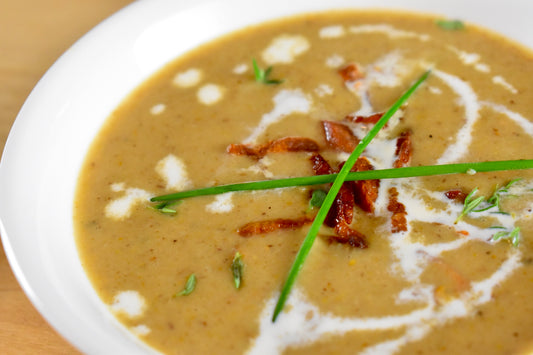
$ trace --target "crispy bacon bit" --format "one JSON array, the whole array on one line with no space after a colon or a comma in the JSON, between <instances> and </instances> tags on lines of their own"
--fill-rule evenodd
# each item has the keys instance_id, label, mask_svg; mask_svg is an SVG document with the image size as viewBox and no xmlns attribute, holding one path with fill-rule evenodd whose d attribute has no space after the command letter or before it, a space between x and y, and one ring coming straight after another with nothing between
<instances>
[{"instance_id":1,"label":"crispy bacon bit","mask_svg":"<svg viewBox=\"0 0 533 355\"><path fill-rule=\"evenodd\" d=\"M406 217L407 213L405 209L405 205L398 201L398 193L397 188L393 187L388 190L389 196L389 203L387 209L392 212L391 223L391 233L397 233L401 231L407 231L407 222Z\"/></svg>"},{"instance_id":2,"label":"crispy bacon bit","mask_svg":"<svg viewBox=\"0 0 533 355\"><path fill-rule=\"evenodd\" d=\"M315 175L322 175L331 174L335 172L331 167L329 163L319 154L313 154L310 159L312 163L312 168L315 173Z\"/></svg>"},{"instance_id":3,"label":"crispy bacon bit","mask_svg":"<svg viewBox=\"0 0 533 355\"><path fill-rule=\"evenodd\" d=\"M252 147L248 145L242 144L231 144L227 147L226 151L230 154L237 155L257 156L257 150Z\"/></svg>"},{"instance_id":4,"label":"crispy bacon bit","mask_svg":"<svg viewBox=\"0 0 533 355\"><path fill-rule=\"evenodd\" d=\"M302 217L297 219L285 219L281 218L270 220L251 222L244 225L237 230L238 234L244 237L248 237L261 234L265 234L273 232L280 229L294 229L299 228L303 226L312 222L314 218L306 217Z\"/></svg>"},{"instance_id":5,"label":"crispy bacon bit","mask_svg":"<svg viewBox=\"0 0 533 355\"><path fill-rule=\"evenodd\" d=\"M329 238L331 242L335 241L343 244L347 244L353 247L360 248L367 248L368 246L364 235L350 228L348 224L352 223L355 204L355 200L353 182L346 181L341 187L327 215L324 223L328 226L335 228L336 235ZM313 169L316 175L332 174L336 172L324 158L319 154L314 154L311 158Z\"/></svg>"},{"instance_id":6,"label":"crispy bacon bit","mask_svg":"<svg viewBox=\"0 0 533 355\"><path fill-rule=\"evenodd\" d=\"M467 195L463 191L459 190L451 190L446 192L445 191L445 195L448 199L458 201L456 202L464 203L465 200Z\"/></svg>"},{"instance_id":7,"label":"crispy bacon bit","mask_svg":"<svg viewBox=\"0 0 533 355\"><path fill-rule=\"evenodd\" d=\"M255 147L244 144L230 144L227 149L228 153L236 155L245 155L254 157L260 159L269 153L286 152L315 152L320 149L317 143L311 139L303 137L283 137Z\"/></svg>"},{"instance_id":8,"label":"crispy bacon bit","mask_svg":"<svg viewBox=\"0 0 533 355\"><path fill-rule=\"evenodd\" d=\"M394 168L398 168L408 166L410 161L412 153L411 144L411 137L410 139L411 133L408 131L406 131L401 133L400 137L397 140L396 147L396 151L395 153L397 157L393 164Z\"/></svg>"},{"instance_id":9,"label":"crispy bacon bit","mask_svg":"<svg viewBox=\"0 0 533 355\"><path fill-rule=\"evenodd\" d=\"M337 242L343 244L347 244L355 248L365 249L368 248L368 243L365 236L361 233L351 228L347 225L343 224L339 224L335 229L337 235L330 236L329 239L330 242Z\"/></svg>"},{"instance_id":10,"label":"crispy bacon bit","mask_svg":"<svg viewBox=\"0 0 533 355\"><path fill-rule=\"evenodd\" d=\"M355 204L353 189L349 182L345 182L341 187L331 207L325 220L325 224L330 227L336 227L340 224L344 223L344 224L348 225L352 222Z\"/></svg>"},{"instance_id":11,"label":"crispy bacon bit","mask_svg":"<svg viewBox=\"0 0 533 355\"><path fill-rule=\"evenodd\" d=\"M355 204L359 206L364 212L374 213L374 204L378 196L378 192L380 183L379 180L365 180L361 181L353 181L353 188L355 200ZM353 167L351 171L357 172L360 171L366 171L374 169L368 159L364 157L360 157L356 162Z\"/></svg>"},{"instance_id":12,"label":"crispy bacon bit","mask_svg":"<svg viewBox=\"0 0 533 355\"><path fill-rule=\"evenodd\" d=\"M360 79L364 77L363 73L361 72L356 64L350 64L338 70L338 72L342 78L345 82L350 81L354 81Z\"/></svg>"},{"instance_id":13,"label":"crispy bacon bit","mask_svg":"<svg viewBox=\"0 0 533 355\"><path fill-rule=\"evenodd\" d=\"M356 116L348 115L346 118L347 120L352 122L355 123L372 124L376 124L381 118L384 114L383 112L381 113L376 113L369 116Z\"/></svg>"},{"instance_id":14,"label":"crispy bacon bit","mask_svg":"<svg viewBox=\"0 0 533 355\"><path fill-rule=\"evenodd\" d=\"M344 124L338 122L332 121L322 121L325 137L327 143L330 148L348 153L351 153L356 147L359 141L355 136L349 127Z\"/></svg>"}]
</instances>

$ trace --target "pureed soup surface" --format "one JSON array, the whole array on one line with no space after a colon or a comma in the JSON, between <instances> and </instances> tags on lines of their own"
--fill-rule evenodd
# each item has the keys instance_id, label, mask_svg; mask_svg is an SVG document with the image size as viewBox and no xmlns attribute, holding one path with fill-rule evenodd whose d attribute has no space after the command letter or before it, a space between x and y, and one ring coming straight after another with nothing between
<instances>
[{"instance_id":1,"label":"pureed soup surface","mask_svg":"<svg viewBox=\"0 0 533 355\"><path fill-rule=\"evenodd\" d=\"M337 200L306 261L285 308L275 323L271 321L274 305L296 253L318 209L308 204L313 190L330 188L326 185L227 194L190 198L168 207L177 213L154 210L150 197L186 189L257 180L320 174L335 171L381 114L428 68L433 68L430 76L367 148L358 164L361 170L464 162L531 158L533 147L533 93L530 89L533 67L531 53L468 25L459 29L448 29L433 18L385 12L344 12L308 15L244 30L199 48L169 65L137 90L115 111L92 147L80 177L75 206L77 241L84 265L99 295L123 324L157 350L170 354L275 353L297 354L320 353L406 354L421 353L521 353L533 350L533 225L532 218L533 174L529 171L467 174L348 183L343 188L346 200ZM471 212L460 218L466 195L478 188L472 198L496 196L498 204L485 212ZM237 253L242 257L242 284L236 289L231 265ZM265 83L255 81L252 58L261 71L272 66ZM196 285L183 294L187 279L194 273ZM491 205L485 201L477 209Z\"/></svg>"}]
</instances>

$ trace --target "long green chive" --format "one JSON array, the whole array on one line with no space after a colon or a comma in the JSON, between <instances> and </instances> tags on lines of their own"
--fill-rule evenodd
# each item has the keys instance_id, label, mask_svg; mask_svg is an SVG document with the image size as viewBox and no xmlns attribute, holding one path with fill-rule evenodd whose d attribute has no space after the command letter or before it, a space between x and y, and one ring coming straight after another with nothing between
<instances>
[{"instance_id":1,"label":"long green chive","mask_svg":"<svg viewBox=\"0 0 533 355\"><path fill-rule=\"evenodd\" d=\"M300 272L321 227L334 200L351 169L361 154L371 141L394 114L406 101L412 94L427 78L431 71L427 71L400 97L358 144L345 163L335 179L306 236L297 254L277 302L273 315L272 322L275 322L277 317L283 308L299 272Z\"/></svg>"},{"instance_id":2,"label":"long green chive","mask_svg":"<svg viewBox=\"0 0 533 355\"><path fill-rule=\"evenodd\" d=\"M351 172L346 176L346 181L401 178L416 177L452 174L465 174L469 171L473 170L477 173L500 171L533 169L533 160L506 160L504 161L476 162L452 164L409 167L365 171L359 172ZM154 202L179 200L194 197L220 194L229 192L242 191L261 190L300 186L308 186L324 184L333 182L337 176L337 174L300 177L281 179L230 184L192 190L183 191L175 193L153 197L150 201Z\"/></svg>"}]
</instances>

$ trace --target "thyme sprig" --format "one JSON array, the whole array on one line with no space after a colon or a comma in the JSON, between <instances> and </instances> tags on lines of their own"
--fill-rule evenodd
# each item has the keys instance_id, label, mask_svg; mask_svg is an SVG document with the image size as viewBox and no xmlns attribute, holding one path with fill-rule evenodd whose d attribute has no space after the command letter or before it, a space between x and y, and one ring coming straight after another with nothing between
<instances>
[{"instance_id":1,"label":"thyme sprig","mask_svg":"<svg viewBox=\"0 0 533 355\"><path fill-rule=\"evenodd\" d=\"M269 85L274 85L283 83L285 81L282 79L271 79L270 76L271 72L273 68L272 66L267 67L267 69L261 69L258 65L255 59L252 59L252 65L254 73L255 79L257 82Z\"/></svg>"},{"instance_id":2,"label":"thyme sprig","mask_svg":"<svg viewBox=\"0 0 533 355\"><path fill-rule=\"evenodd\" d=\"M499 211L505 213L502 209L500 204L501 200L503 194L508 194L509 192L510 187L522 179L518 178L514 179L509 182L504 186L496 189L495 190L492 196L488 198L487 203L488 201L489 207L486 209L489 209L493 207L497 207Z\"/></svg>"},{"instance_id":3,"label":"thyme sprig","mask_svg":"<svg viewBox=\"0 0 533 355\"><path fill-rule=\"evenodd\" d=\"M462 211L456 219L454 223L456 224L465 216L471 212L475 210L475 208L485 200L485 196L480 196L474 199L473 200L473 196L477 193L478 189L474 188L467 196L465 199L463 209Z\"/></svg>"},{"instance_id":4,"label":"thyme sprig","mask_svg":"<svg viewBox=\"0 0 533 355\"><path fill-rule=\"evenodd\" d=\"M480 196L474 199L473 197L477 192L477 188L472 190L465 199L463 209L455 221L456 223L465 216L470 213L477 213L487 211L495 208L498 210L491 213L505 214L507 215L510 213L503 211L501 205L502 195L508 194L511 186L521 180L520 178L512 180L502 187L496 187L493 193L488 199L483 196ZM490 240L496 242L500 240L509 240L512 245L516 247L520 244L520 227L514 227L510 230L502 226L492 226L491 229L501 229L494 234ZM482 208L477 208L480 204Z\"/></svg>"},{"instance_id":5,"label":"thyme sprig","mask_svg":"<svg viewBox=\"0 0 533 355\"><path fill-rule=\"evenodd\" d=\"M508 240L514 247L518 247L520 240L521 235L520 234L520 227L515 227L510 231L500 226L491 227L491 228L504 229L492 235L491 241L498 242L496 241L503 240Z\"/></svg>"}]
</instances>

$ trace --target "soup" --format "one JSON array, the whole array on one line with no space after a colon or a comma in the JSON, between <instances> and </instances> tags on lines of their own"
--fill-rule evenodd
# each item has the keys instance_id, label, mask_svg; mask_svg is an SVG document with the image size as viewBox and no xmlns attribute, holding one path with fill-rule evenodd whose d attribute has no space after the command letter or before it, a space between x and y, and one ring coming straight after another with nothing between
<instances>
[{"instance_id":1,"label":"soup","mask_svg":"<svg viewBox=\"0 0 533 355\"><path fill-rule=\"evenodd\" d=\"M533 147L533 93L528 89L533 72L532 53L469 24L404 13L348 11L306 15L249 28L209 43L172 62L130 95L111 116L91 148L80 176L75 204L76 238L83 265L100 297L124 326L156 350L169 354L228 353L364 353L524 353L533 349L533 254L533 172L526 170L373 180L345 183L319 234L280 316L272 323L273 306L329 184L195 197L164 206L149 202L150 197L183 190L241 182L334 173L381 116L423 71L432 68L431 75L366 148L356 165L359 171L426 165L529 158Z\"/></svg>"}]
</instances>

